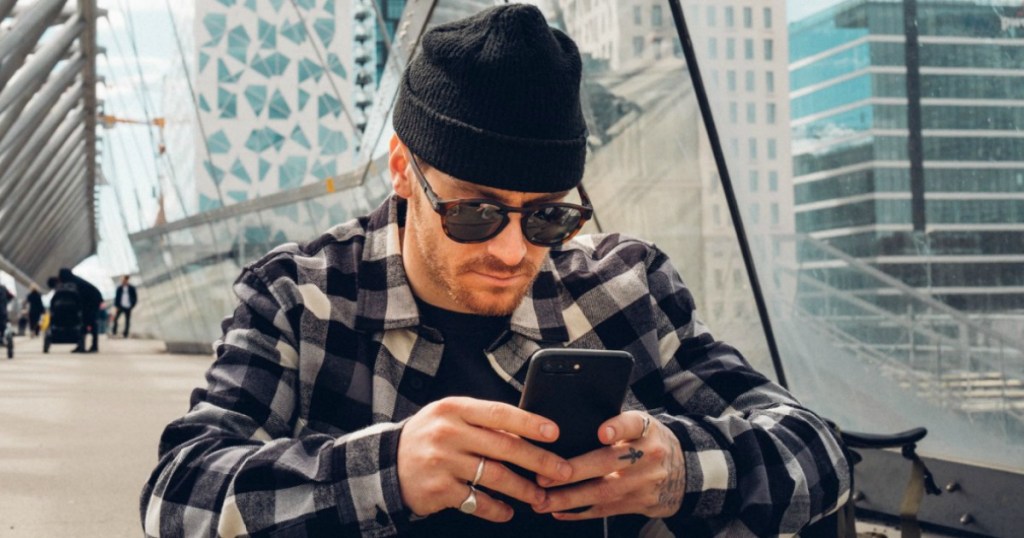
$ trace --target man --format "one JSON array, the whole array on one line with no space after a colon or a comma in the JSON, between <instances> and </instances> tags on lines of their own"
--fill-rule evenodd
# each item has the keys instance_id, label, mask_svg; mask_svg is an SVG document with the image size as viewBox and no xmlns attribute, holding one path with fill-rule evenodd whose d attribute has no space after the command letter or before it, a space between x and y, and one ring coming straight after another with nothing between
<instances>
[{"instance_id":1,"label":"man","mask_svg":"<svg viewBox=\"0 0 1024 538\"><path fill-rule=\"evenodd\" d=\"M88 350L89 353L97 353L99 330L97 317L102 299L102 294L97 288L86 280L76 275L68 268L61 268L58 274L59 284L72 284L78 293L81 307L83 330L83 338L80 344L73 349L71 353L82 353L87 351L84 347L84 334L92 334L91 346Z\"/></svg>"},{"instance_id":2,"label":"man","mask_svg":"<svg viewBox=\"0 0 1024 538\"><path fill-rule=\"evenodd\" d=\"M193 392L191 412L167 426L160 443L160 462L142 493L141 516L147 536L213 535L228 536L593 536L618 535L672 531L688 535L767 536L793 532L836 508L848 496L849 470L840 447L822 420L751 368L732 348L715 341L694 317L693 299L664 254L648 243L611 234L570 240L590 215L589 201L582 186L586 131L579 100L581 58L572 40L548 26L536 7L512 3L430 30L404 76L394 112L389 164L395 194L371 215L336 227L308 245L283 245L245 269L234 286L241 304L226 322L206 388ZM637 358L624 412L603 424L598 434L605 447L567 461L528 442L557 439L556 424L516 408L530 354L543 347L625 349Z\"/></svg>"},{"instance_id":3,"label":"man","mask_svg":"<svg viewBox=\"0 0 1024 538\"><path fill-rule=\"evenodd\" d=\"M10 313L9 312L14 296L3 284L0 284L0 335L3 335L8 322Z\"/></svg>"},{"instance_id":4,"label":"man","mask_svg":"<svg viewBox=\"0 0 1024 538\"><path fill-rule=\"evenodd\" d=\"M123 337L128 338L130 326L131 312L134 307L137 303L137 292L134 286L129 284L130 275L124 275L121 281L121 285L116 289L114 305L117 310L113 323L111 334L116 336L118 329L118 322L123 313L125 317L125 321Z\"/></svg>"},{"instance_id":5,"label":"man","mask_svg":"<svg viewBox=\"0 0 1024 538\"><path fill-rule=\"evenodd\" d=\"M28 306L28 317L30 330L33 337L39 336L40 330L40 320L45 310L42 299L42 295L38 287L33 283L26 298Z\"/></svg>"}]
</instances>

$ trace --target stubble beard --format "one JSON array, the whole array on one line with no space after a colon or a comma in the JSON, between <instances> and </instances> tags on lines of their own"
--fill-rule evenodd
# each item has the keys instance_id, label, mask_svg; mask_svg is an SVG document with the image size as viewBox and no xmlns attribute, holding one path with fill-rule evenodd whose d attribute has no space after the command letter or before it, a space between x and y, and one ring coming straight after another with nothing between
<instances>
[{"instance_id":1,"label":"stubble beard","mask_svg":"<svg viewBox=\"0 0 1024 538\"><path fill-rule=\"evenodd\" d=\"M539 272L538 268L525 257L517 266L509 266L490 256L482 256L458 263L445 264L438 246L440 241L452 241L441 233L436 235L430 233L425 225L418 217L420 211L410 211L408 216L413 222L412 231L416 238L416 245L427 272L427 277L437 286L456 304L476 315L495 317L511 316L528 292ZM527 274L531 277L518 288L504 290L498 293L482 289L468 289L465 285L460 283L458 277L479 270L484 270L490 274ZM427 217L438 218L432 212Z\"/></svg>"}]
</instances>

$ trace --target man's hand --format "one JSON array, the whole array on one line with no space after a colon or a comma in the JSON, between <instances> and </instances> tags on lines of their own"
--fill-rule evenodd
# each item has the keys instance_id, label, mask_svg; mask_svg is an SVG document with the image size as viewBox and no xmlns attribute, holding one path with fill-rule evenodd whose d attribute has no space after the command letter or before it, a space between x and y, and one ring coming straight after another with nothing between
<instances>
[{"instance_id":1,"label":"man's hand","mask_svg":"<svg viewBox=\"0 0 1024 538\"><path fill-rule=\"evenodd\" d=\"M486 458L479 485L533 505L544 503L547 492L536 484L514 473L500 462L508 462L554 480L569 480L573 469L566 460L523 439L551 442L558 438L558 426L545 418L502 403L459 397L450 397L429 404L408 420L401 433L398 451L398 474L403 502L415 514L425 516L447 508L459 507L470 494L469 484L474 478L482 457ZM477 508L474 515L490 521L503 522L510 520L513 514L512 508L480 491L476 491Z\"/></svg>"},{"instance_id":2,"label":"man's hand","mask_svg":"<svg viewBox=\"0 0 1024 538\"><path fill-rule=\"evenodd\" d=\"M679 510L685 490L685 466L684 457L678 440L670 430L649 415L638 411L627 411L605 422L599 430L599 439L608 446L574 458L570 462L574 471L570 481L557 481L538 476L538 484L547 488L590 480L578 485L548 492L548 502L534 504L535 512L552 513L557 519L567 521L605 517L622 514L642 514L652 518L670 517ZM563 511L589 505L589 510L575 514Z\"/></svg>"}]
</instances>

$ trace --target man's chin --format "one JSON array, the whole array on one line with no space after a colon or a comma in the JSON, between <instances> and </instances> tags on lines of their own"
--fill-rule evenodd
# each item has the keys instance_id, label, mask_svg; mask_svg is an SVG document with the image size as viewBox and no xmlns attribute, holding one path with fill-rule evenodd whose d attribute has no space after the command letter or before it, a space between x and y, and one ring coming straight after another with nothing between
<instances>
[{"instance_id":1,"label":"man's chin","mask_svg":"<svg viewBox=\"0 0 1024 538\"><path fill-rule=\"evenodd\" d=\"M521 302L525 294L525 290L501 290L493 292L476 292L467 297L463 297L461 303L469 310L477 315L494 317L509 316L513 313Z\"/></svg>"}]
</instances>

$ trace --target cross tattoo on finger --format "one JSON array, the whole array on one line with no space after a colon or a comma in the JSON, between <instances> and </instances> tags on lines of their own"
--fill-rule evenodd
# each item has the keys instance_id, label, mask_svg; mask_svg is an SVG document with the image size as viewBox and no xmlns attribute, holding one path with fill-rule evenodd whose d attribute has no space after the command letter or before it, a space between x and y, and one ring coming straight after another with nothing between
<instances>
[{"instance_id":1,"label":"cross tattoo on finger","mask_svg":"<svg viewBox=\"0 0 1024 538\"><path fill-rule=\"evenodd\" d=\"M643 450L638 450L632 447L629 447L629 453L619 457L618 460L630 460L630 464L635 464L644 454Z\"/></svg>"}]
</instances>

